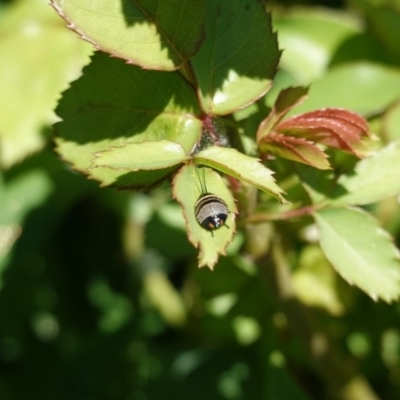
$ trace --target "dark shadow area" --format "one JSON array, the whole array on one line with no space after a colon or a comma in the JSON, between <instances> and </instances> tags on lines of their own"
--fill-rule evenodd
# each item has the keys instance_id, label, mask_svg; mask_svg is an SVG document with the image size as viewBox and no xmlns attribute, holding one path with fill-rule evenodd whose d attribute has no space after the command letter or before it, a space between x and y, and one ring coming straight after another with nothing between
<instances>
[{"instance_id":1,"label":"dark shadow area","mask_svg":"<svg viewBox=\"0 0 400 400\"><path fill-rule=\"evenodd\" d=\"M148 24L150 23L148 19L140 8L137 1L133 0L121 0L121 8L127 26L129 27L138 24ZM159 4L159 1L152 2L156 5Z\"/></svg>"},{"instance_id":2,"label":"dark shadow area","mask_svg":"<svg viewBox=\"0 0 400 400\"><path fill-rule=\"evenodd\" d=\"M85 399L92 396L99 399L125 399L135 382L128 380L123 372L129 369L130 365L122 351L134 336L135 330L132 323L114 334L107 334L98 327L102 312L90 297L90 288L101 277L115 293L129 293L132 304L135 285L122 252L120 236L113 234L122 230L121 215L112 212L99 201L97 185L70 171L51 153L43 153L28 160L11 171L6 182L11 182L31 169L42 168L52 177L56 188L42 205L31 211L24 222L21 236L14 247L12 255L2 275L2 285L0 294L0 394L2 399L22 399L32 397L44 399Z\"/></svg>"},{"instance_id":3,"label":"dark shadow area","mask_svg":"<svg viewBox=\"0 0 400 400\"><path fill-rule=\"evenodd\" d=\"M300 5L309 6L317 5L322 6L333 8L341 8L347 3L343 0L317 0L319 1L313 0L278 0L280 1L275 1L272 3L278 3L279 5L292 6Z\"/></svg>"},{"instance_id":4,"label":"dark shadow area","mask_svg":"<svg viewBox=\"0 0 400 400\"><path fill-rule=\"evenodd\" d=\"M301 180L309 186L316 192L320 194L325 198L333 199L344 195L348 193L348 192L344 187L339 184L333 175L332 171L322 171L315 168L300 164L295 164L294 171L300 176Z\"/></svg>"},{"instance_id":5,"label":"dark shadow area","mask_svg":"<svg viewBox=\"0 0 400 400\"><path fill-rule=\"evenodd\" d=\"M346 62L367 60L373 62L389 64L394 66L399 64L394 59L390 58L389 54L383 47L381 43L368 33L359 33L361 34L354 35L343 41L332 56L330 63L330 67L332 67Z\"/></svg>"},{"instance_id":6,"label":"dark shadow area","mask_svg":"<svg viewBox=\"0 0 400 400\"><path fill-rule=\"evenodd\" d=\"M223 5L212 2L207 2L206 17L206 39L199 51L192 60L193 67L197 74L199 86L204 95L214 95L217 90L222 88L223 84L232 79L232 73L241 77L247 77L253 79L272 79L276 73L279 57L276 37L271 35L271 19L259 2L255 1L225 1Z\"/></svg>"},{"instance_id":7,"label":"dark shadow area","mask_svg":"<svg viewBox=\"0 0 400 400\"><path fill-rule=\"evenodd\" d=\"M163 222L158 215L155 215L146 227L146 247L150 249L154 249L170 263L172 262L180 264L182 259L195 259L197 254L196 250L189 242L185 231L171 227Z\"/></svg>"},{"instance_id":8,"label":"dark shadow area","mask_svg":"<svg viewBox=\"0 0 400 400\"><path fill-rule=\"evenodd\" d=\"M146 71L134 66L126 64L123 60L112 58L107 54L98 52L92 57L92 62L83 71L83 76L73 83L68 90L64 92L56 110L57 115L64 120L54 125L55 132L65 140L82 144L90 142L97 142L107 139L128 139L140 133L144 133L151 122L163 112L168 112L167 105L172 101L178 107L197 109L197 100L194 91L177 72ZM162 132L158 132L159 139L163 138ZM170 113L177 113L177 110L171 109Z\"/></svg>"},{"instance_id":9,"label":"dark shadow area","mask_svg":"<svg viewBox=\"0 0 400 400\"><path fill-rule=\"evenodd\" d=\"M110 186L122 190L148 191L155 188L161 184L176 171L182 166L180 165L172 167L158 170L141 170L134 172L129 172L118 177Z\"/></svg>"}]
</instances>

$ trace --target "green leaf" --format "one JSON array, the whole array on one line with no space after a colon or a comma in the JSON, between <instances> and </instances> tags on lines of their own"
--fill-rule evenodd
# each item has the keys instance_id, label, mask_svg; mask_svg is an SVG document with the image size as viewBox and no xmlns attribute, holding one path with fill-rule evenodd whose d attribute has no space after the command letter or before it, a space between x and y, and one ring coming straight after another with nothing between
<instances>
[{"instance_id":1,"label":"green leaf","mask_svg":"<svg viewBox=\"0 0 400 400\"><path fill-rule=\"evenodd\" d=\"M373 155L362 160L356 164L355 169L348 174L340 176L337 182L337 186L331 195L332 200L329 203L336 205L361 205L373 203L394 195L400 193L400 142L396 142L390 144Z\"/></svg>"},{"instance_id":2,"label":"green leaf","mask_svg":"<svg viewBox=\"0 0 400 400\"><path fill-rule=\"evenodd\" d=\"M273 26L278 31L279 37L279 44L283 51L280 66L281 68L290 72L296 79L299 84L307 85L323 75L330 62L332 55L342 43L355 34L361 31L361 27L358 21L347 13L331 9L313 8L310 7L306 9L293 9L289 11L285 9L280 13L278 9L273 15Z\"/></svg>"},{"instance_id":3,"label":"green leaf","mask_svg":"<svg viewBox=\"0 0 400 400\"><path fill-rule=\"evenodd\" d=\"M0 110L1 139L0 154L0 166L7 168L21 161L28 155L43 148L46 142L45 128L55 121L55 114L51 111L55 106L60 92L66 88L68 82L79 75L82 66L89 61L90 46L83 42L78 40L64 27L62 22L43 1L33 0L13 4L4 12L0 21L0 91L2 98Z\"/></svg>"},{"instance_id":4,"label":"green leaf","mask_svg":"<svg viewBox=\"0 0 400 400\"><path fill-rule=\"evenodd\" d=\"M326 258L319 246L315 245L308 245L301 251L299 259L298 266L292 275L293 286L297 297L305 304L309 306L322 308L331 314L337 316L343 315L346 308L342 298L344 286L348 287L338 276Z\"/></svg>"},{"instance_id":5,"label":"green leaf","mask_svg":"<svg viewBox=\"0 0 400 400\"><path fill-rule=\"evenodd\" d=\"M52 184L47 174L40 170L31 170L21 175L16 177L6 184L0 181L0 225L16 224L20 224L27 214L34 208L42 204L52 191Z\"/></svg>"},{"instance_id":6,"label":"green leaf","mask_svg":"<svg viewBox=\"0 0 400 400\"><path fill-rule=\"evenodd\" d=\"M385 135L388 139L390 141L400 140L400 101L392 106L386 114L382 119L382 131L385 132Z\"/></svg>"},{"instance_id":7,"label":"green leaf","mask_svg":"<svg viewBox=\"0 0 400 400\"><path fill-rule=\"evenodd\" d=\"M307 192L313 204L318 204L327 200L325 199L329 199L334 187L335 187L336 183L335 177L333 171L322 171L305 165L297 164L294 166L296 174L299 176L301 184Z\"/></svg>"},{"instance_id":8,"label":"green leaf","mask_svg":"<svg viewBox=\"0 0 400 400\"><path fill-rule=\"evenodd\" d=\"M91 176L96 177L96 172L101 174L102 186L111 186L122 189L133 189L138 190L149 189L155 186L161 182L169 175L177 169L182 162L188 159L184 150L180 144L165 140L160 141L137 143L127 143L122 146L113 148L95 153L96 158L93 161L88 171ZM112 172L110 175L110 170L119 171L131 171L131 173L120 175L117 180Z\"/></svg>"},{"instance_id":9,"label":"green leaf","mask_svg":"<svg viewBox=\"0 0 400 400\"><path fill-rule=\"evenodd\" d=\"M105 0L90 1L84 0L52 0L51 3L59 15L68 22L68 27L78 33L82 39L89 41L98 49L124 59L143 68L169 71L177 69L198 50L204 37L204 22L205 0L187 0L182 2L169 0Z\"/></svg>"},{"instance_id":10,"label":"green leaf","mask_svg":"<svg viewBox=\"0 0 400 400\"><path fill-rule=\"evenodd\" d=\"M237 211L235 203L231 193L226 186L219 174L208 168L202 168L201 172L193 165L188 165L181 168L181 170L175 175L173 183L173 196L181 205L186 223L189 239L194 246L199 249L199 266L208 266L211 270L217 262L219 255L224 254L228 245L232 240L233 234L235 231L235 214ZM212 193L222 199L227 205L230 212L225 225L211 232L200 226L195 217L195 205L200 196L203 194L201 190L203 183L205 183L208 193ZM200 177L205 179L205 182L200 182Z\"/></svg>"},{"instance_id":11,"label":"green leaf","mask_svg":"<svg viewBox=\"0 0 400 400\"><path fill-rule=\"evenodd\" d=\"M324 107L343 108L350 109L365 116L374 115L383 111L395 101L400 99L400 72L398 68L392 68L379 64L361 61L357 62L347 63L333 68L321 79L315 82L310 88L308 98L300 106L295 108L290 114L298 114L310 111Z\"/></svg>"},{"instance_id":12,"label":"green leaf","mask_svg":"<svg viewBox=\"0 0 400 400\"><path fill-rule=\"evenodd\" d=\"M380 44L385 50L389 54L398 62L400 61L400 44L398 39L400 35L400 10L396 6L396 1L389 1L386 6L369 1L357 1L357 4L366 15L369 29L373 32L378 39Z\"/></svg>"},{"instance_id":13,"label":"green leaf","mask_svg":"<svg viewBox=\"0 0 400 400\"><path fill-rule=\"evenodd\" d=\"M0 176L0 289L2 286L2 275L12 256L13 247L22 232L23 228L22 224L29 212L41 205L51 193L53 188L50 178L44 171L31 169L31 170L21 175L16 177L9 182L3 183L1 173Z\"/></svg>"},{"instance_id":14,"label":"green leaf","mask_svg":"<svg viewBox=\"0 0 400 400\"><path fill-rule=\"evenodd\" d=\"M254 102L268 91L271 85L271 81L275 73L280 55L278 48L276 35L272 30L270 18L266 13L262 3L257 1L227 0L215 0L207 2L206 25L206 39L200 50L192 59L192 63L199 87L200 101L203 109L207 114L220 115L225 115Z\"/></svg>"},{"instance_id":15,"label":"green leaf","mask_svg":"<svg viewBox=\"0 0 400 400\"><path fill-rule=\"evenodd\" d=\"M103 53L96 53L90 65L85 68L83 76L73 83L70 88L64 93L56 111L63 120L55 125L57 150L65 160L71 163L75 169L86 173L92 161L94 154L114 146L122 146L128 142L133 143L166 139L180 144L188 155L199 139L201 132L201 121L195 117L199 112L194 91L177 72L164 72L148 71L126 64L121 60L110 57ZM124 176L127 172L102 168L97 168L90 171L90 176L106 185L112 184L118 187L119 182L124 187L129 187L132 176ZM153 183L161 178L157 176Z\"/></svg>"},{"instance_id":16,"label":"green leaf","mask_svg":"<svg viewBox=\"0 0 400 400\"><path fill-rule=\"evenodd\" d=\"M395 247L389 234L381 228L373 217L360 209L352 209L338 208L336 209L327 209L315 212L314 216L320 232L320 241L321 247L326 256L338 273L348 282L355 285L368 294L375 300L379 298L389 302L397 299L400 295L400 263L398 251Z\"/></svg>"},{"instance_id":17,"label":"green leaf","mask_svg":"<svg viewBox=\"0 0 400 400\"><path fill-rule=\"evenodd\" d=\"M200 152L194 156L195 163L207 165L235 178L250 183L259 189L268 193L277 198L283 203L286 202L282 195L283 191L275 182L275 180L272 176L273 172L260 163L256 158L250 157L234 149L215 146L212 146Z\"/></svg>"},{"instance_id":18,"label":"green leaf","mask_svg":"<svg viewBox=\"0 0 400 400\"><path fill-rule=\"evenodd\" d=\"M120 147L114 147L108 150L102 151L95 154L95 158L90 168L99 168L103 167L118 170L136 171L141 170L147 170L162 169L170 167L180 163L188 159L184 150L180 144L165 140L160 141L137 143L128 143Z\"/></svg>"}]
</instances>

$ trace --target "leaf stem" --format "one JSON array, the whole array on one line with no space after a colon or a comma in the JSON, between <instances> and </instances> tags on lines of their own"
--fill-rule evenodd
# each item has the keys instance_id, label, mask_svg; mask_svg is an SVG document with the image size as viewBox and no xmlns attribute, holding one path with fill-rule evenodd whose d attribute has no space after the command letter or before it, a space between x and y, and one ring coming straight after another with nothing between
<instances>
[{"instance_id":1,"label":"leaf stem","mask_svg":"<svg viewBox=\"0 0 400 400\"><path fill-rule=\"evenodd\" d=\"M272 214L262 213L256 213L251 215L246 219L245 223L259 223L278 220L287 220L293 218L310 215L318 208L314 205L307 205L309 206L302 207L297 209L291 210L285 212Z\"/></svg>"}]
</instances>

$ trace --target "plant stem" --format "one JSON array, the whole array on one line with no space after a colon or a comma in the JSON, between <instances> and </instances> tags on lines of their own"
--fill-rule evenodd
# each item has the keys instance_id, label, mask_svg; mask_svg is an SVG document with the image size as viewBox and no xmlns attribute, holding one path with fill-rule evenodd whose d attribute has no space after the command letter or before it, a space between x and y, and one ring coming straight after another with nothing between
<instances>
[{"instance_id":1,"label":"plant stem","mask_svg":"<svg viewBox=\"0 0 400 400\"><path fill-rule=\"evenodd\" d=\"M299 217L312 214L316 209L316 205L307 206L292 210L286 212L273 214L261 213L256 213L251 215L246 219L246 223L258 223L279 220L287 220L293 218Z\"/></svg>"}]
</instances>

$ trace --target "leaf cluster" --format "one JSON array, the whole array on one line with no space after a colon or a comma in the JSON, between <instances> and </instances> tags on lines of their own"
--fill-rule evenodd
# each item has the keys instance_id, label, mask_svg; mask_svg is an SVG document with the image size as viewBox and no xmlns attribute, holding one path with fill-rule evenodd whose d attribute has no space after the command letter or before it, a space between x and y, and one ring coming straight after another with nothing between
<instances>
[{"instance_id":1,"label":"leaf cluster","mask_svg":"<svg viewBox=\"0 0 400 400\"><path fill-rule=\"evenodd\" d=\"M351 0L351 9L285 8L268 2L268 14L261 1L52 0L53 9L39 0L19 0L0 7L0 93L5 94L0 107L0 365L0 398L27 398L33 393L44 398L163 398L168 392L179 398L367 399L372 398L397 399L399 395L400 347L398 323L400 217L398 199L400 188L400 85L398 31L400 20L397 2ZM227 205L226 224L211 232L198 223L195 204L206 191ZM100 189L98 184L121 191Z\"/></svg>"},{"instance_id":2,"label":"leaf cluster","mask_svg":"<svg viewBox=\"0 0 400 400\"><path fill-rule=\"evenodd\" d=\"M110 54L96 53L80 78L64 93L56 111L63 120L55 125L58 152L77 169L105 185L124 189L149 189L173 175L173 195L182 207L190 240L194 246L200 248L199 265L213 267L230 242L235 231L235 214L239 213L239 226L271 219L270 213L247 209L243 195L237 212L233 194L238 199L248 185L265 191L285 203L283 192L272 177L273 170L264 166L257 159L243 153L243 136L238 125L227 123L237 111L257 102L270 88L280 55L275 34L272 29L270 17L258 2L219 1L215 2L194 1L182 3L179 10L171 14L166 3L122 1L122 10L117 2L95 2L87 8L75 1L55 0L51 4L68 23L68 27L101 50ZM315 171L309 177L303 168L294 168L295 174L313 202L298 207L298 198L288 198L297 206L274 213L273 219L285 219L298 208L297 215L313 215L320 232L321 248L337 271L347 280L375 297L391 301L400 295L400 266L396 251L388 235L376 243L380 266L364 250L374 236L381 238L379 225L361 210L347 207L372 203L399 192L400 187L382 170L392 168L384 165L388 153L398 157L398 145L386 148L358 163L349 171L337 174L335 170L338 166L329 162L326 149L341 150L361 159L373 153L372 137L365 119L353 111L331 107L289 116L290 112L305 100L308 90L302 86L283 89L253 135L257 156L269 164L285 159L283 166L288 172L292 163L305 164L314 169L333 171L326 174ZM231 190L226 191L224 182L207 174L207 189L227 203L231 212L229 224L212 235L197 224L194 212L196 201L202 193L194 170L200 166L211 168L229 177ZM359 238L355 243L346 221L354 218L364 220L365 226L357 224ZM361 193L359 188L379 175L379 183ZM220 146L224 123L229 133L227 141ZM337 240L333 240L330 231L341 230ZM234 140L239 150L229 147ZM103 34L113 27L113 35ZM335 215L326 222L325 215ZM359 260L360 270L356 266L355 259ZM376 171L374 175L365 171Z\"/></svg>"}]
</instances>

